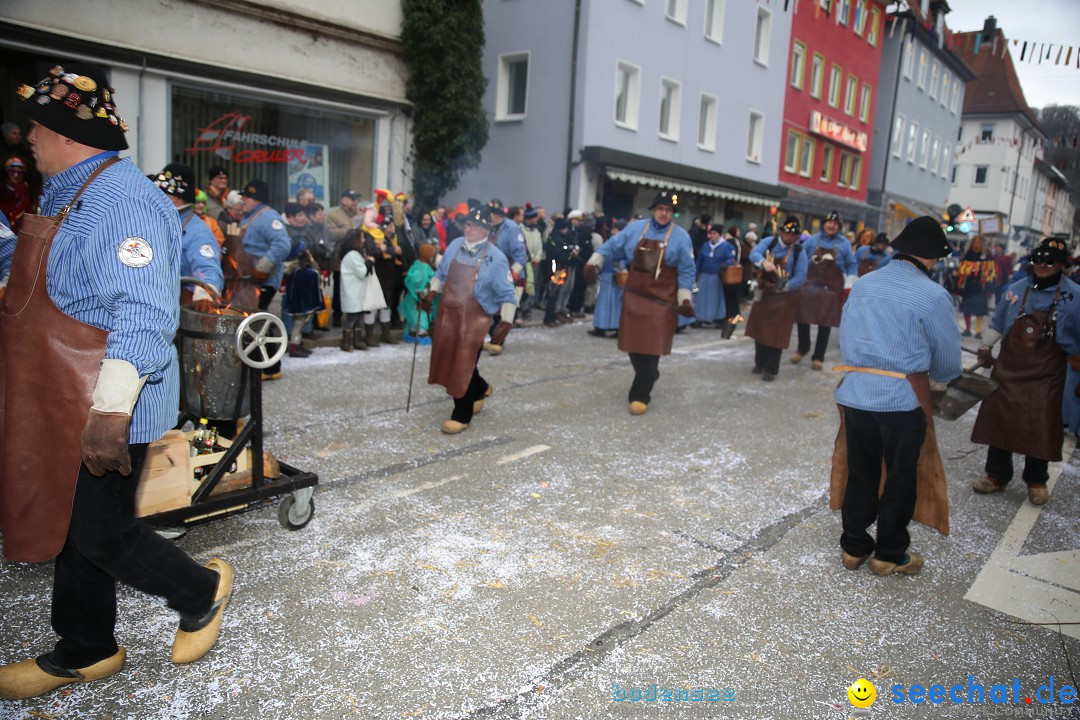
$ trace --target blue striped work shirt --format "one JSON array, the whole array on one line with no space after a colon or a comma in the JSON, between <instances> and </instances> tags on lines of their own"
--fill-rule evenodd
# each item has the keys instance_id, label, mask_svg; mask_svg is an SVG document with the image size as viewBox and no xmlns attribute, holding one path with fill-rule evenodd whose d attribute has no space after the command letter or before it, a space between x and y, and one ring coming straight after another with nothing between
<instances>
[{"instance_id":1,"label":"blue striped work shirt","mask_svg":"<svg viewBox=\"0 0 1080 720\"><path fill-rule=\"evenodd\" d=\"M179 378L176 352L173 341L179 323L179 275L182 228L175 208L165 195L127 158L104 171L82 195L55 236L48 263L47 291L58 308L70 317L108 331L105 358L129 361L146 381L133 412L130 434L131 443L153 442L176 423L179 401ZM41 202L42 213L51 216L59 212L98 165L118 153L106 151L45 180ZM124 263L120 252L130 238L140 238L151 250L149 262L140 268ZM146 252L135 264L145 261Z\"/></svg>"},{"instance_id":2,"label":"blue striped work shirt","mask_svg":"<svg viewBox=\"0 0 1080 720\"><path fill-rule=\"evenodd\" d=\"M947 292L908 261L894 261L876 271L863 276L854 285L844 306L840 328L840 345L845 365L893 371L905 374L929 371L931 378L945 383L962 374L961 339L955 320L952 302ZM836 392L836 400L840 405L873 412L909 411L919 407L915 393L906 379L849 371Z\"/></svg>"}]
</instances>

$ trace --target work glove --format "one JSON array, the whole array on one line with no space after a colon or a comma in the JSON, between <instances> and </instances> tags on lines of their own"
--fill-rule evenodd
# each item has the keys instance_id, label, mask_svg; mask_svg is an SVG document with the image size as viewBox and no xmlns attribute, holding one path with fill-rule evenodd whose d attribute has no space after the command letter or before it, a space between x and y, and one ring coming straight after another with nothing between
<instances>
[{"instance_id":1,"label":"work glove","mask_svg":"<svg viewBox=\"0 0 1080 720\"><path fill-rule=\"evenodd\" d=\"M597 275L597 266L594 264L587 264L584 267L584 278L586 283L589 284L593 283L596 279Z\"/></svg>"},{"instance_id":2,"label":"work glove","mask_svg":"<svg viewBox=\"0 0 1080 720\"><path fill-rule=\"evenodd\" d=\"M512 324L504 320L499 322L491 333L491 343L495 345L503 346L508 335L512 327Z\"/></svg>"},{"instance_id":3,"label":"work glove","mask_svg":"<svg viewBox=\"0 0 1080 720\"><path fill-rule=\"evenodd\" d=\"M436 291L432 290L428 290L425 294L420 297L419 304L421 309L426 312L430 312L433 306L433 303L437 295Z\"/></svg>"},{"instance_id":4,"label":"work glove","mask_svg":"<svg viewBox=\"0 0 1080 720\"><path fill-rule=\"evenodd\" d=\"M679 314L684 317L691 318L695 317L695 312L694 308L689 300L683 300L678 309Z\"/></svg>"},{"instance_id":5,"label":"work glove","mask_svg":"<svg viewBox=\"0 0 1080 720\"><path fill-rule=\"evenodd\" d=\"M91 409L80 438L80 449L83 462L92 475L99 477L110 471L115 471L125 476L131 474L131 460L129 452L129 434L131 415L124 413L107 413Z\"/></svg>"},{"instance_id":6,"label":"work glove","mask_svg":"<svg viewBox=\"0 0 1080 720\"><path fill-rule=\"evenodd\" d=\"M985 367L992 368L994 364L994 360L991 348L983 346L978 348L977 353L977 357L980 363Z\"/></svg>"}]
</instances>

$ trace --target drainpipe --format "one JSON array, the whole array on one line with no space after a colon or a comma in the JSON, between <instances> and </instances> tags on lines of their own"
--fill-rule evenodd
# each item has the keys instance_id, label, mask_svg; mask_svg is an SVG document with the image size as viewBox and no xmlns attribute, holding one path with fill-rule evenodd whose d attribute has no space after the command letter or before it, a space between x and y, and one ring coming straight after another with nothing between
<instances>
[{"instance_id":1,"label":"drainpipe","mask_svg":"<svg viewBox=\"0 0 1080 720\"><path fill-rule=\"evenodd\" d=\"M570 93L566 167L563 208L570 207L571 178L572 176L575 127L576 101L576 85L581 12L582 0L576 0L575 4L570 86Z\"/></svg>"}]
</instances>

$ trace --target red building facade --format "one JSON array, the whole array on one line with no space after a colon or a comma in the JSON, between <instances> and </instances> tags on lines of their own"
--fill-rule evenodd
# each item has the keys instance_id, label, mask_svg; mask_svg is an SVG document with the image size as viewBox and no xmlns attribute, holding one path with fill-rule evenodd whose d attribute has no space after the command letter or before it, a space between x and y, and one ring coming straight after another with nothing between
<instances>
[{"instance_id":1,"label":"red building facade","mask_svg":"<svg viewBox=\"0 0 1080 720\"><path fill-rule=\"evenodd\" d=\"M805 224L833 209L839 209L850 229L870 220L876 212L866 204L879 70L881 64L886 3L881 0L803 0L795 4L789 58L779 181L790 189L783 208L802 216Z\"/></svg>"}]
</instances>

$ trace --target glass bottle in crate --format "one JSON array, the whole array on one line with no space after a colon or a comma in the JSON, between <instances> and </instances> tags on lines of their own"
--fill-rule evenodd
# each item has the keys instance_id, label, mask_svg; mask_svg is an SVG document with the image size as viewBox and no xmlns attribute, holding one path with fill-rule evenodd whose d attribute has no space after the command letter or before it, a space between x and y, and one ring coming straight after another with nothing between
<instances>
[{"instance_id":1,"label":"glass bottle in crate","mask_svg":"<svg viewBox=\"0 0 1080 720\"><path fill-rule=\"evenodd\" d=\"M207 418L200 418L199 423L196 429L191 442L192 455L204 454L204 449L205 439L209 436L210 430Z\"/></svg>"}]
</instances>

